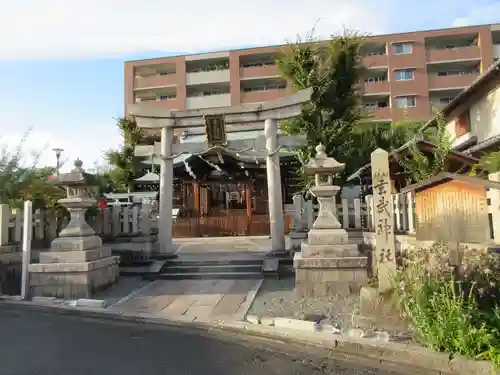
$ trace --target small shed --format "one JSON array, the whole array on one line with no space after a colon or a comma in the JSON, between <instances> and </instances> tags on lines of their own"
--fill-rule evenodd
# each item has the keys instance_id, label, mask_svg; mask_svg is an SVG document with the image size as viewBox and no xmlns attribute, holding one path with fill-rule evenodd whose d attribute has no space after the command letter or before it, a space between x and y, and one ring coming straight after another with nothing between
<instances>
[{"instance_id":1,"label":"small shed","mask_svg":"<svg viewBox=\"0 0 500 375\"><path fill-rule=\"evenodd\" d=\"M416 211L416 240L421 241L434 241L480 243L490 242L492 238L491 232L492 225L488 210L487 189L500 189L500 183L481 178L458 174L443 172L423 182L410 185L401 190L402 193L415 192Z\"/></svg>"}]
</instances>

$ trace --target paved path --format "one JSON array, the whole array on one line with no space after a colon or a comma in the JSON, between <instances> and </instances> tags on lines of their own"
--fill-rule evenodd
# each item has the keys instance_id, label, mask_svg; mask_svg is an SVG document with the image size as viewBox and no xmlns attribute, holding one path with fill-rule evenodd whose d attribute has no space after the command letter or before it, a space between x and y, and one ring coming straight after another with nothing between
<instances>
[{"instance_id":1,"label":"paved path","mask_svg":"<svg viewBox=\"0 0 500 375\"><path fill-rule=\"evenodd\" d=\"M136 294L125 300L119 302L109 309L132 313L143 313L156 314L162 317L174 317L182 315L193 319L215 321L243 320L244 315L249 308L254 296L262 281L258 280L157 280L142 289Z\"/></svg>"},{"instance_id":2,"label":"paved path","mask_svg":"<svg viewBox=\"0 0 500 375\"><path fill-rule=\"evenodd\" d=\"M325 358L329 355L317 348L308 352L303 348L295 348L290 344L280 345L239 335L216 332L211 333L184 329L163 327L152 325L117 322L30 311L19 307L3 305L0 311L0 374L5 375L163 375L348 375L404 375L383 370L372 370L373 363L360 363L356 360L337 360Z\"/></svg>"}]
</instances>

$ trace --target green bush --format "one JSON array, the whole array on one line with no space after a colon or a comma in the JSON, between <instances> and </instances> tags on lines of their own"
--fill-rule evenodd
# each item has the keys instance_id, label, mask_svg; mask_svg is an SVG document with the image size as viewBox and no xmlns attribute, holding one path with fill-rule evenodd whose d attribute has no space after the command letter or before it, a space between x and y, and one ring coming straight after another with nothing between
<instances>
[{"instance_id":1,"label":"green bush","mask_svg":"<svg viewBox=\"0 0 500 375\"><path fill-rule=\"evenodd\" d=\"M467 250L467 260L457 265L450 265L450 250L442 244L436 243L431 248L409 251L405 254L403 267L398 270L395 288L402 313L409 322L416 340L426 346L438 351L442 351L455 355L462 355L472 358L490 360L494 366L500 365L500 307L498 303L498 287L500 279L500 269L498 256L473 250Z\"/></svg>"}]
</instances>

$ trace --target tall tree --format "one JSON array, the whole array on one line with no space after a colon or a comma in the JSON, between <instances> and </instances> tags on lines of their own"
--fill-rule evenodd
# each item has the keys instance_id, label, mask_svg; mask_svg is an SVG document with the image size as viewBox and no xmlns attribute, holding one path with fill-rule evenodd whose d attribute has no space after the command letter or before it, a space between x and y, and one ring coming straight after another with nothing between
<instances>
[{"instance_id":1,"label":"tall tree","mask_svg":"<svg viewBox=\"0 0 500 375\"><path fill-rule=\"evenodd\" d=\"M140 141L142 133L135 121L125 118L117 118L117 125L120 130L121 135L123 139L123 143L118 150L109 150L106 154L106 158L111 167L107 173L107 177L112 190L116 192L126 192L130 191L133 180L135 178L136 168L136 160L134 157L134 148Z\"/></svg>"},{"instance_id":2,"label":"tall tree","mask_svg":"<svg viewBox=\"0 0 500 375\"><path fill-rule=\"evenodd\" d=\"M321 142L326 148L326 153L341 162L347 162L346 168L342 175L338 177L338 183L343 184L346 177L368 162L370 153L378 147L389 148L399 147L413 135L420 124L413 124L413 126L394 126L389 123L370 122L364 114L358 87L365 69L361 64L360 48L365 38L353 32L345 32L341 35L332 37L326 46L318 47L317 40L310 34L304 42L299 38L296 43L288 44L277 59L277 64L281 74L294 89L301 90L312 86L313 92L310 103L303 108L302 115L298 118L282 122L281 127L284 134L307 134L308 145L297 152L297 157L302 165L313 155L315 146ZM311 181L300 169L301 185L305 191L310 185Z\"/></svg>"}]
</instances>

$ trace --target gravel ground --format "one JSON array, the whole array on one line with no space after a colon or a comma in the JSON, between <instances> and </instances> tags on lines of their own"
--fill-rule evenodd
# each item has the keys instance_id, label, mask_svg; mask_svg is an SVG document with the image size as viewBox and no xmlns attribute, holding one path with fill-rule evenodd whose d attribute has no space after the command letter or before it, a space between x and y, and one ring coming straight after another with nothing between
<instances>
[{"instance_id":1,"label":"gravel ground","mask_svg":"<svg viewBox=\"0 0 500 375\"><path fill-rule=\"evenodd\" d=\"M286 317L307 320L318 320L319 317L323 317L322 321L329 324L333 324L340 328L346 328L351 326L351 318L354 312L357 312L359 308L359 296L354 295L343 299L336 297L312 298L301 298L296 295L294 291L294 284L295 282L293 278L276 280L265 279L256 297L253 302L248 314L255 315L262 317Z\"/></svg>"}]
</instances>

